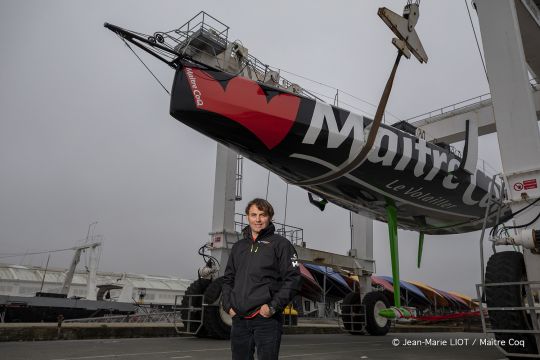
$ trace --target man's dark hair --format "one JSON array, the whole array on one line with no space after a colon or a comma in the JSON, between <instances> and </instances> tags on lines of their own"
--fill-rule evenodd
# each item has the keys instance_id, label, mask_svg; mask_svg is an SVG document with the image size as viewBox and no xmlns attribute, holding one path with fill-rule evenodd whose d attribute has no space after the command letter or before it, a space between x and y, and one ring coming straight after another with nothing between
<instances>
[{"instance_id":1,"label":"man's dark hair","mask_svg":"<svg viewBox=\"0 0 540 360\"><path fill-rule=\"evenodd\" d=\"M274 215L274 210L272 206L267 200L259 198L255 198L248 203L245 210L246 215L249 215L249 209L254 205L261 211L263 211L268 215L270 219L272 219Z\"/></svg>"}]
</instances>

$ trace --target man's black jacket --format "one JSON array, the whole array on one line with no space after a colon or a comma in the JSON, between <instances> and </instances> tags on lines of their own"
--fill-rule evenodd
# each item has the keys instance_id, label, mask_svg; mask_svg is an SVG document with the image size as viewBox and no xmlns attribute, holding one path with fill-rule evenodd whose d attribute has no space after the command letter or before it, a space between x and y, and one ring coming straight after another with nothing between
<instances>
[{"instance_id":1,"label":"man's black jacket","mask_svg":"<svg viewBox=\"0 0 540 360\"><path fill-rule=\"evenodd\" d=\"M232 307L239 316L246 316L251 314L266 303L280 312L286 306L300 290L301 278L296 251L290 242L285 238L274 233L275 225L271 224L260 232L256 240L252 240L250 227L246 227L243 232L244 238L235 243L232 247L223 279L222 298L223 308L228 312Z\"/></svg>"}]
</instances>

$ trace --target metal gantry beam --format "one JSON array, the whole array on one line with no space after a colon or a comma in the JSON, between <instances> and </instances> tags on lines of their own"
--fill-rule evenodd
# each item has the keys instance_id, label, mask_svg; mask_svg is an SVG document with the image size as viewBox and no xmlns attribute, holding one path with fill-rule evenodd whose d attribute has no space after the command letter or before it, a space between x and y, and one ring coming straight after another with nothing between
<instances>
[{"instance_id":1,"label":"metal gantry beam","mask_svg":"<svg viewBox=\"0 0 540 360\"><path fill-rule=\"evenodd\" d=\"M406 120L418 128L420 134L428 141L453 143L464 139L465 131L465 119L477 120L479 136L496 132L493 105L490 94L484 95L426 113ZM518 33L515 40L520 40L522 59L526 64L526 70L532 75L533 79L529 88L532 93L536 119L540 122L540 47L537 42L540 37L540 0L514 0L513 14ZM493 72L488 72L490 79L498 74ZM506 73L505 69L497 69L498 72ZM506 14L502 18L509 18ZM505 36L501 31L500 36Z\"/></svg>"},{"instance_id":2,"label":"metal gantry beam","mask_svg":"<svg viewBox=\"0 0 540 360\"><path fill-rule=\"evenodd\" d=\"M532 29L524 29L521 8L525 1L505 0L475 0L477 8L488 75L503 171L508 187L508 201L513 212L516 225L529 229L540 229L540 220L536 218L538 207L533 206L524 212L523 210L531 201L540 197L540 133L537 121L537 110L530 88L528 71L532 67L530 62L531 54L527 54L529 43L523 32ZM527 280L536 284L531 286L533 291L540 293L540 255L533 250L523 249ZM538 329L539 325L538 320L532 317L534 329ZM535 22L535 29L540 35L540 22ZM540 48L536 37L536 51L540 56ZM540 335L536 334L536 340L540 344ZM528 182L531 186L523 186ZM536 4L529 2L531 7Z\"/></svg>"},{"instance_id":3,"label":"metal gantry beam","mask_svg":"<svg viewBox=\"0 0 540 360\"><path fill-rule=\"evenodd\" d=\"M485 135L496 132L495 120L493 114L493 104L490 94L485 94L475 98L434 110L428 113L417 116L410 119L411 124L418 128L417 134L427 141L453 143L465 139L465 121L471 119L476 121L478 125L478 132L479 136ZM536 115L536 119L540 122L540 86L535 83L531 87L531 91L535 107Z\"/></svg>"}]
</instances>

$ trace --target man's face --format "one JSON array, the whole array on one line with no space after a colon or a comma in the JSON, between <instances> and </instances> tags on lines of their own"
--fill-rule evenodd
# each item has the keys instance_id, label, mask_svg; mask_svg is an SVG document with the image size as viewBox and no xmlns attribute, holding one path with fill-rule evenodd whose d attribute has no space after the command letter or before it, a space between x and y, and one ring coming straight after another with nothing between
<instances>
[{"instance_id":1,"label":"man's face","mask_svg":"<svg viewBox=\"0 0 540 360\"><path fill-rule=\"evenodd\" d=\"M265 229L269 224L271 220L267 213L263 211L258 209L256 205L252 205L249 209L248 214L248 220L252 233L254 237L258 236L261 230Z\"/></svg>"}]
</instances>

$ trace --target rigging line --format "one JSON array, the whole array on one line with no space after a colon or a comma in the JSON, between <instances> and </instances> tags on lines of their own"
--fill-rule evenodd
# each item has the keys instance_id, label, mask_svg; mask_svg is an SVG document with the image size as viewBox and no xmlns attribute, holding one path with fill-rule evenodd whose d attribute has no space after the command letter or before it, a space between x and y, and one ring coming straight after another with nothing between
<instances>
[{"instance_id":1,"label":"rigging line","mask_svg":"<svg viewBox=\"0 0 540 360\"><path fill-rule=\"evenodd\" d=\"M23 256L32 255L43 254L52 253L70 250L74 250L74 246L69 248L54 250L45 251L35 252L28 252L16 254L12 254L1 256L0 255L0 259L7 258L15 257L19 257Z\"/></svg>"},{"instance_id":2,"label":"rigging line","mask_svg":"<svg viewBox=\"0 0 540 360\"><path fill-rule=\"evenodd\" d=\"M370 111L366 110L352 105L346 102L342 101L340 101L340 103L349 107L353 109L357 110L370 117L373 117L374 115L375 114ZM322 97L326 98L330 100L336 100L330 96L316 92L312 90L309 90L311 93L316 94ZM400 119L392 115L394 117L398 120L400 120ZM340 91L344 93L346 92ZM336 106L335 103L334 106Z\"/></svg>"},{"instance_id":3,"label":"rigging line","mask_svg":"<svg viewBox=\"0 0 540 360\"><path fill-rule=\"evenodd\" d=\"M357 97L343 90L341 90L339 91L359 101L369 105L375 108L375 110L378 106L372 103ZM394 118L399 121L401 121L401 119L389 111L387 110L385 110L385 114L388 114Z\"/></svg>"},{"instance_id":4,"label":"rigging line","mask_svg":"<svg viewBox=\"0 0 540 360\"><path fill-rule=\"evenodd\" d=\"M338 90L342 93L347 95L359 101L371 106L375 108L379 107L378 106L366 100L360 98L348 92L330 85L314 80L309 78L280 68L275 68L280 71L303 79L329 88L334 90ZM400 118L390 112L386 110L385 112L389 114L391 116L399 121L401 120ZM309 91L319 95L323 95L321 94L316 92L308 89ZM329 98L331 97L327 96L325 96Z\"/></svg>"},{"instance_id":5,"label":"rigging line","mask_svg":"<svg viewBox=\"0 0 540 360\"><path fill-rule=\"evenodd\" d=\"M331 96L327 95L311 90L309 91L312 93L328 99L329 100L333 100L333 98Z\"/></svg>"},{"instance_id":6,"label":"rigging line","mask_svg":"<svg viewBox=\"0 0 540 360\"><path fill-rule=\"evenodd\" d=\"M279 68L277 68L280 72L284 72L291 75L296 76L303 79L329 88L335 90L336 88L330 85L314 80L298 74Z\"/></svg>"},{"instance_id":7,"label":"rigging line","mask_svg":"<svg viewBox=\"0 0 540 360\"><path fill-rule=\"evenodd\" d=\"M131 47L124 38L120 36L120 37L125 44L133 53L139 60L143 65L150 73L161 86L170 97L170 93L157 77L144 62L138 55Z\"/></svg>"},{"instance_id":8,"label":"rigging line","mask_svg":"<svg viewBox=\"0 0 540 360\"><path fill-rule=\"evenodd\" d=\"M474 26L472 18L468 4L467 0L464 0L467 10L471 25L474 35L477 47L480 57L484 70L486 77L487 80L488 78L487 69L485 63L480 47L478 39Z\"/></svg>"}]
</instances>

